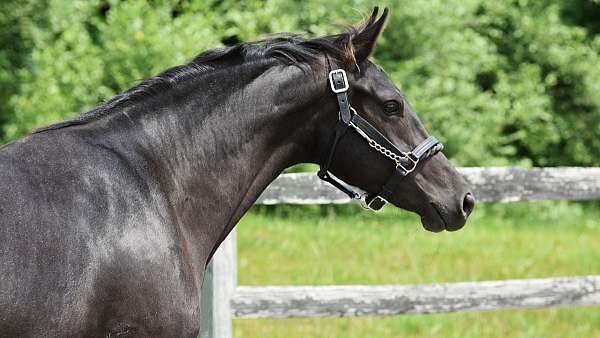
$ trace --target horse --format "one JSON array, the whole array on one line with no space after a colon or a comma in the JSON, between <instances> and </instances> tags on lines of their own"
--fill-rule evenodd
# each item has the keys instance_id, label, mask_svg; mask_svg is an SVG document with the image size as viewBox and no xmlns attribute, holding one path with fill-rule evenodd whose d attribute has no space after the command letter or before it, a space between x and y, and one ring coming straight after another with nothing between
<instances>
[{"instance_id":1,"label":"horse","mask_svg":"<svg viewBox=\"0 0 600 338\"><path fill-rule=\"evenodd\" d=\"M189 63L166 70L80 116L38 129L0 148L0 337L196 337L200 328L199 293L205 269L215 250L262 192L285 169L297 163L321 163L320 177L356 198L352 185L369 193L367 204L374 210L386 203L419 214L427 231L460 230L476 203L465 181L440 150L440 143L429 136L410 104L381 68L368 60L389 16L387 7L380 16L376 7L372 15L361 24L332 36L309 38L291 34L204 51Z\"/></svg>"}]
</instances>

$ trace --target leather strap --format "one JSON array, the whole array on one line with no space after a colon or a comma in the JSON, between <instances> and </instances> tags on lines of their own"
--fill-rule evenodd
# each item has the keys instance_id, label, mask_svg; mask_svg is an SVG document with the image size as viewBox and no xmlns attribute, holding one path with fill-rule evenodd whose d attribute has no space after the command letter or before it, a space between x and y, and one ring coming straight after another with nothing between
<instances>
[{"instance_id":1,"label":"leather strap","mask_svg":"<svg viewBox=\"0 0 600 338\"><path fill-rule=\"evenodd\" d=\"M346 194L352 199L360 199L361 195L355 191L349 186L328 171L334 159L337 146L350 127L357 132L370 143L374 142L380 149L388 152L387 156L394 160L396 166L393 172L377 194L370 194L365 197L366 206L372 210L380 210L400 187L403 179L415 169L418 162L441 150L441 145L435 137L430 136L409 153L404 153L399 149L376 128L354 111L350 104L347 93L349 85L345 71L340 68L329 72L329 81L332 91L336 94L339 110L338 122L335 127L332 143L328 153L324 154L320 162L320 169L317 174L319 178L331 184ZM391 153L397 156L388 156ZM432 151L438 145L437 150Z\"/></svg>"},{"instance_id":2,"label":"leather strap","mask_svg":"<svg viewBox=\"0 0 600 338\"><path fill-rule=\"evenodd\" d=\"M412 170L408 171L402 166L396 166L394 171L377 194L368 194L365 198L365 202L370 209L377 211L381 209L389 200L393 196L394 192L399 190L404 179ZM439 145L437 152L441 151L442 146L436 138L430 135L427 139L422 142L412 151L407 155L414 157L417 163L433 155L428 154L428 151Z\"/></svg>"},{"instance_id":3,"label":"leather strap","mask_svg":"<svg viewBox=\"0 0 600 338\"><path fill-rule=\"evenodd\" d=\"M353 114L351 122L369 137L380 145L394 153L399 156L403 156L403 152L399 149L388 139L371 124L366 120L358 114Z\"/></svg>"},{"instance_id":4,"label":"leather strap","mask_svg":"<svg viewBox=\"0 0 600 338\"><path fill-rule=\"evenodd\" d=\"M350 122L353 114L347 93L349 87L345 73L343 70L338 70L330 72L329 77L331 85L332 91L336 92L336 97L338 102L339 112L339 116L340 120L346 124Z\"/></svg>"},{"instance_id":5,"label":"leather strap","mask_svg":"<svg viewBox=\"0 0 600 338\"><path fill-rule=\"evenodd\" d=\"M414 149L411 152L416 158L421 159L424 157L429 150L440 143L434 136L429 136L427 139L420 144Z\"/></svg>"},{"instance_id":6,"label":"leather strap","mask_svg":"<svg viewBox=\"0 0 600 338\"><path fill-rule=\"evenodd\" d=\"M329 72L329 80L332 90L336 95L339 111L338 121L335 128L332 143L329 151L321 161L320 169L317 174L319 178L331 184L346 194L352 199L360 199L361 195L355 191L328 171L334 158L337 147L340 141L346 133L350 125L354 113L351 108L347 92L349 87L346 75L343 69Z\"/></svg>"},{"instance_id":7,"label":"leather strap","mask_svg":"<svg viewBox=\"0 0 600 338\"><path fill-rule=\"evenodd\" d=\"M326 156L321 162L320 169L317 174L319 178L331 184L346 194L352 199L360 199L360 195L328 171L332 163L339 142L347 132L349 125L345 124L340 118L337 123L335 129L332 144L329 151Z\"/></svg>"}]
</instances>

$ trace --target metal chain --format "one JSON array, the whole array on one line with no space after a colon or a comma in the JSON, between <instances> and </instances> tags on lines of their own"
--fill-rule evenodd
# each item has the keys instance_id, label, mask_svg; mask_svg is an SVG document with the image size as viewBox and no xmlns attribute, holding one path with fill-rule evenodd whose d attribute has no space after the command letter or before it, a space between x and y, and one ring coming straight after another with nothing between
<instances>
[{"instance_id":1,"label":"metal chain","mask_svg":"<svg viewBox=\"0 0 600 338\"><path fill-rule=\"evenodd\" d=\"M415 165L411 168L414 169L420 160L423 159L428 158L434 155L443 150L443 144L438 144L427 151L420 159L414 160L410 159L409 154L405 153L399 155L391 151L378 143L370 137L361 129L353 123L349 124L367 141L368 145L377 151L391 160L395 163L397 167L401 167L406 169L402 163L402 159L407 159ZM407 170L408 172L413 170Z\"/></svg>"},{"instance_id":2,"label":"metal chain","mask_svg":"<svg viewBox=\"0 0 600 338\"><path fill-rule=\"evenodd\" d=\"M398 166L402 166L401 159L409 157L406 155L399 155L393 152L379 144L365 133L359 127L352 123L349 124L368 142L368 145L374 149L394 162Z\"/></svg>"}]
</instances>

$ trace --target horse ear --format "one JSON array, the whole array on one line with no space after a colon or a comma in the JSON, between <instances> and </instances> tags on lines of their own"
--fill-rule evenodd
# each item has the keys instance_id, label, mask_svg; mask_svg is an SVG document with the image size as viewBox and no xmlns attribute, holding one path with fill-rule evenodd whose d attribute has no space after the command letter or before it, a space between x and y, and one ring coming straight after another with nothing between
<instances>
[{"instance_id":1,"label":"horse ear","mask_svg":"<svg viewBox=\"0 0 600 338\"><path fill-rule=\"evenodd\" d=\"M374 49L377 39L383 30L387 20L389 12L388 8L385 8L381 16L377 20L378 12L378 7L374 7L373 12L369 18L359 29L352 39L353 48L355 52L355 57L358 62L364 61L370 56Z\"/></svg>"}]
</instances>

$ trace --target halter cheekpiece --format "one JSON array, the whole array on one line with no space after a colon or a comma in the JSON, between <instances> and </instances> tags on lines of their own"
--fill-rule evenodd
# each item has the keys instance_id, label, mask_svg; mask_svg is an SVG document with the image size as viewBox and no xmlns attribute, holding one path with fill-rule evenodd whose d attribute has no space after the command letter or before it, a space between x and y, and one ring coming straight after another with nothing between
<instances>
[{"instance_id":1,"label":"halter cheekpiece","mask_svg":"<svg viewBox=\"0 0 600 338\"><path fill-rule=\"evenodd\" d=\"M346 73L342 68L329 71L328 77L331 90L336 96L339 108L338 120L334 132L333 141L328 154L321 160L320 169L317 174L319 178L333 185L353 199L361 200L363 196L329 172L337 146L345 134L350 128L359 134L362 138L366 140L369 146L395 163L395 169L377 194L371 193L364 195L364 201L367 208L374 211L381 210L388 201L395 191L399 189L404 178L416 169L419 162L434 155L443 149L442 145L435 137L430 136L409 152L404 152L399 149L370 123L360 116L350 104L348 95L349 85Z\"/></svg>"}]
</instances>

